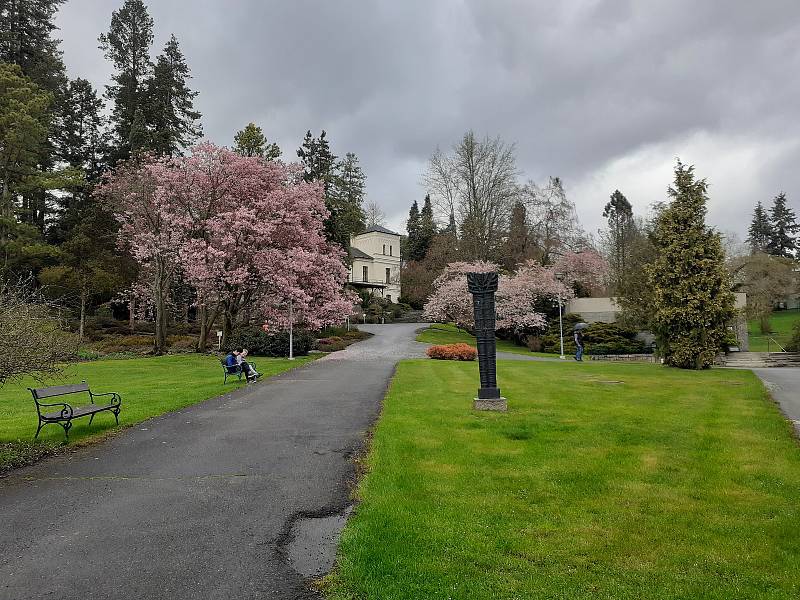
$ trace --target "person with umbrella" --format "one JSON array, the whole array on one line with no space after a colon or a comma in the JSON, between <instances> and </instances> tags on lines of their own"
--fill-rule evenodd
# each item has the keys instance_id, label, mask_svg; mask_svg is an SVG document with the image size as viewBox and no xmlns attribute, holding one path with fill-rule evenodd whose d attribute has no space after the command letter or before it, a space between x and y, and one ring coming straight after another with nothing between
<instances>
[{"instance_id":1,"label":"person with umbrella","mask_svg":"<svg viewBox=\"0 0 800 600\"><path fill-rule=\"evenodd\" d=\"M576 349L575 360L581 362L582 362L582 358L584 349L583 342L583 336L582 332L589 324L581 322L576 324L574 330L574 340L576 345Z\"/></svg>"}]
</instances>

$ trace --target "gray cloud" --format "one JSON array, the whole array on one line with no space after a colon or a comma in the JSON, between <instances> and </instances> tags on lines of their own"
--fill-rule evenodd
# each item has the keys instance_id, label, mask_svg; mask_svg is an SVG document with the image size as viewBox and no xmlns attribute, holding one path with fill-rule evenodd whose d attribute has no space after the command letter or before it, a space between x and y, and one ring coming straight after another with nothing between
<instances>
[{"instance_id":1,"label":"gray cloud","mask_svg":"<svg viewBox=\"0 0 800 600\"><path fill-rule=\"evenodd\" d=\"M675 155L692 164L711 182L711 221L721 229L744 232L753 204L786 190L795 208L800 207L799 126L800 4L787 0L764 2L619 1L529 2L520 0L356 1L151 0L148 5L156 21L155 54L172 31L178 36L193 72L206 138L229 145L234 132L252 119L292 159L306 129L327 129L336 154L358 153L368 177L368 195L387 211L395 227L401 227L411 201L425 194L418 184L427 159L436 146L448 147L468 129L517 142L519 168L537 181L551 174L563 177L587 229L599 227L603 205L614 187L625 192L640 212L664 196ZM58 16L69 73L104 85L111 71L95 44L121 0L69 0Z\"/></svg>"}]
</instances>

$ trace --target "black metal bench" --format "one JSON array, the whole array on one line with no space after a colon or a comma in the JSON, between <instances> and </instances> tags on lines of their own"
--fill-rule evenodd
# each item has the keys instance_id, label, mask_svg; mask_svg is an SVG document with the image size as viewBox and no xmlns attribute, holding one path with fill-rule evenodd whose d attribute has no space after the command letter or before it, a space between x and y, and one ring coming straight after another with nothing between
<instances>
[{"instance_id":1,"label":"black metal bench","mask_svg":"<svg viewBox=\"0 0 800 600\"><path fill-rule=\"evenodd\" d=\"M36 405L39 421L35 437L36 439L43 426L49 423L60 424L64 429L65 437L68 441L68 433L72 425L72 420L79 417L90 416L90 426L95 415L100 412L107 411L114 413L117 426L119 424L118 417L120 411L121 401L120 395L114 392L99 394L92 393L87 383L84 381L78 384L55 386L40 388L28 388L31 392ZM81 394L87 393L91 404L79 406L74 406L66 402L44 403L39 401L46 399L71 395ZM106 404L95 404L94 399L98 397L110 397L110 402ZM57 407L60 406L62 410L48 413L42 411L42 407Z\"/></svg>"},{"instance_id":2,"label":"black metal bench","mask_svg":"<svg viewBox=\"0 0 800 600\"><path fill-rule=\"evenodd\" d=\"M233 366L227 366L225 358L221 359L221 364L223 369L224 377L224 384L228 383L226 378L236 376L240 382L244 374L241 363ZM254 363L248 363L253 369L257 369L256 368Z\"/></svg>"}]
</instances>

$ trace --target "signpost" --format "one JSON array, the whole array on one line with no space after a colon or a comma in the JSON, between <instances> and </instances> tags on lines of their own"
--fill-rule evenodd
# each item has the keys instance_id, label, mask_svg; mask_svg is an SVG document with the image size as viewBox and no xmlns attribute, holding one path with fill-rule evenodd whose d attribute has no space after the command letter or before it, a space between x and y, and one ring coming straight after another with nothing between
<instances>
[{"instance_id":1,"label":"signpost","mask_svg":"<svg viewBox=\"0 0 800 600\"><path fill-rule=\"evenodd\" d=\"M218 350L221 351L221 345L223 333L221 330L217 330L218 344Z\"/></svg>"},{"instance_id":2,"label":"signpost","mask_svg":"<svg viewBox=\"0 0 800 600\"><path fill-rule=\"evenodd\" d=\"M474 400L473 409L480 410L507 411L507 400L501 396L496 377L496 350L495 327L496 320L495 293L498 287L498 274L494 272L487 273L467 273L468 288L473 297L473 302L475 326L475 334L477 339L478 357L481 386L478 391L478 395Z\"/></svg>"}]
</instances>

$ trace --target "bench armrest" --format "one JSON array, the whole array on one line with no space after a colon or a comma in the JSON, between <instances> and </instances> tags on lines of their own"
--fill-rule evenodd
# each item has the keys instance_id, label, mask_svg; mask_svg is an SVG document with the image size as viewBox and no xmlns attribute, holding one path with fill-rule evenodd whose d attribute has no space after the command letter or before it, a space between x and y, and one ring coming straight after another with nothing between
<instances>
[{"instance_id":1,"label":"bench armrest","mask_svg":"<svg viewBox=\"0 0 800 600\"><path fill-rule=\"evenodd\" d=\"M41 417L41 411L38 409L41 407L55 407L60 406L62 407L61 414L61 418L66 419L73 419L73 410L72 406L67 403L63 402L56 403L50 404L41 403L37 400L36 402L37 406L37 410Z\"/></svg>"},{"instance_id":2,"label":"bench armrest","mask_svg":"<svg viewBox=\"0 0 800 600\"><path fill-rule=\"evenodd\" d=\"M91 393L92 398L96 397L100 397L111 396L111 405L121 405L121 397L118 393L114 392L110 392L108 393L102 393L98 394L94 393Z\"/></svg>"}]
</instances>

